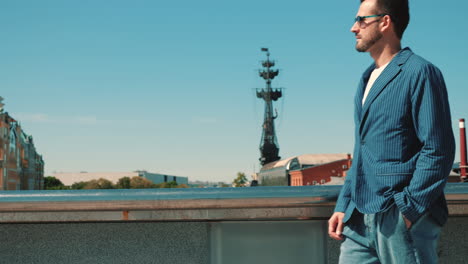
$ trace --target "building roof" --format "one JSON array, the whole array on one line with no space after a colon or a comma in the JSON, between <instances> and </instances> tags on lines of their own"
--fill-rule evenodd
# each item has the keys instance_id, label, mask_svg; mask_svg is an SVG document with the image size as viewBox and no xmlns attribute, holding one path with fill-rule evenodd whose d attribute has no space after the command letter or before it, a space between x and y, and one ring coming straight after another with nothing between
<instances>
[{"instance_id":1,"label":"building roof","mask_svg":"<svg viewBox=\"0 0 468 264\"><path fill-rule=\"evenodd\" d=\"M310 165L308 166L314 165L323 164L339 160L348 159L348 153L341 153L337 154L305 154L297 156L293 156L285 159L269 163L264 165L261 170L262 171L278 168L285 167L288 169L290 162L294 159L298 160L299 164L304 165Z\"/></svg>"}]
</instances>

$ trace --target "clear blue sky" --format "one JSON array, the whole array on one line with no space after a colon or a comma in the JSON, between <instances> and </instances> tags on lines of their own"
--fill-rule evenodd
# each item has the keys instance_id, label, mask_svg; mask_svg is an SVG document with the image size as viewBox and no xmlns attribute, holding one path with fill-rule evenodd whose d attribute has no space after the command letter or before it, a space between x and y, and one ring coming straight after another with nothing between
<instances>
[{"instance_id":1,"label":"clear blue sky","mask_svg":"<svg viewBox=\"0 0 468 264\"><path fill-rule=\"evenodd\" d=\"M257 73L264 55L259 48L268 47L281 72L272 86L286 88L284 98L275 105L280 115L276 125L282 158L308 153L340 153L353 152L353 98L360 75L372 61L367 53L357 53L354 48L355 38L349 31L360 1L246 1L146 1L60 0L26 1L0 0L0 95L5 98L5 109L21 123L26 133L33 135L38 152L42 154L46 163L46 174L56 171L130 171L139 169L188 177L192 180L232 181L237 172L251 173L259 168L259 146L264 104L255 97L253 88L263 88L264 83ZM411 20L402 43L435 64L444 73L451 102L453 126L458 145L458 118L468 118L468 23L466 19L467 1L414 1L410 2Z\"/></svg>"}]
</instances>

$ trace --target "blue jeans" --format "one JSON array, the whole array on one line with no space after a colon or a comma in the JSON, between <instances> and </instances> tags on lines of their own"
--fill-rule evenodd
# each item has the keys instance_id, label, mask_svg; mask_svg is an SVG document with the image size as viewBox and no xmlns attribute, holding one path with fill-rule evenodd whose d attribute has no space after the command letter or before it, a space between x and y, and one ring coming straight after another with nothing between
<instances>
[{"instance_id":1,"label":"blue jeans","mask_svg":"<svg viewBox=\"0 0 468 264\"><path fill-rule=\"evenodd\" d=\"M343 230L343 234L345 238L341 245L341 251L339 261L340 264L349 264L353 263L364 264L372 263L393 264L426 264L437 263L438 259L437 252L437 243L441 228L432 218L428 213L425 214L408 229L405 224L403 217L395 204L386 211L374 214L362 214L356 209L351 218L346 224Z\"/></svg>"}]
</instances>

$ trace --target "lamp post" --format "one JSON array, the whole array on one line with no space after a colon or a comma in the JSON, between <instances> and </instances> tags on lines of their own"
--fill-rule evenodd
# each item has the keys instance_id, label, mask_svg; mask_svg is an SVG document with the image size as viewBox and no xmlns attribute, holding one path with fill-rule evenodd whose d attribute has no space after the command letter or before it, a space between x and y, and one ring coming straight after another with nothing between
<instances>
[{"instance_id":1,"label":"lamp post","mask_svg":"<svg viewBox=\"0 0 468 264\"><path fill-rule=\"evenodd\" d=\"M460 134L460 178L461 182L466 182L467 180L467 153L466 138L465 123L465 119L461 119L459 120Z\"/></svg>"}]
</instances>

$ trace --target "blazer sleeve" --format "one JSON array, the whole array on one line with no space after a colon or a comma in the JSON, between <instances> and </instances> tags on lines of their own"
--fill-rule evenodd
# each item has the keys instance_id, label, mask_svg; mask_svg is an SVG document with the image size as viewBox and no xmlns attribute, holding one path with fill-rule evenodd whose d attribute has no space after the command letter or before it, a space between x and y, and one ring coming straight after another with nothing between
<instances>
[{"instance_id":1,"label":"blazer sleeve","mask_svg":"<svg viewBox=\"0 0 468 264\"><path fill-rule=\"evenodd\" d=\"M334 212L345 212L351 200L351 179L352 175L348 174L346 177L344 184L342 188L338 197ZM352 173L351 169L347 171Z\"/></svg>"},{"instance_id":2,"label":"blazer sleeve","mask_svg":"<svg viewBox=\"0 0 468 264\"><path fill-rule=\"evenodd\" d=\"M412 117L415 133L421 144L421 147L413 176L408 186L403 189L403 191L395 194L394 199L396 204L404 216L413 223L419 219L443 193L448 175L452 167L455 153L455 142L452 129L450 111L446 87L442 74L433 64L428 64L423 67L419 76L414 76L416 80L411 98Z\"/></svg>"}]
</instances>

